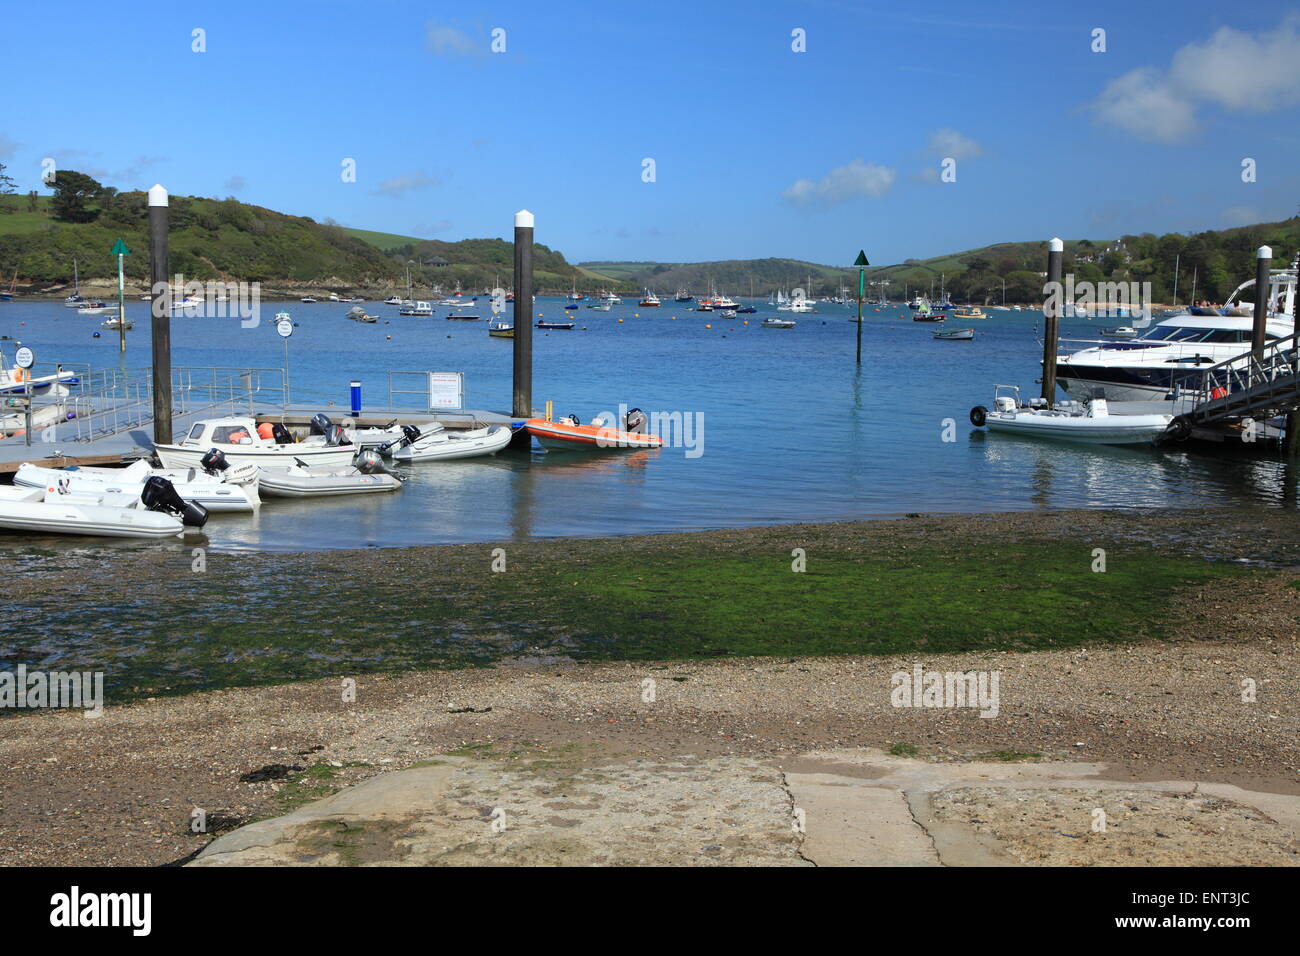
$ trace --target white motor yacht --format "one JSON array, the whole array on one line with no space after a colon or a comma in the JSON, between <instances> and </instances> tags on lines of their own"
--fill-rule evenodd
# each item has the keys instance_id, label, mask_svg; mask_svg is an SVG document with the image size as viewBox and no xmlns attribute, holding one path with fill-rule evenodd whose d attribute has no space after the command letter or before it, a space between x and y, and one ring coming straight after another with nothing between
<instances>
[{"instance_id":1,"label":"white motor yacht","mask_svg":"<svg viewBox=\"0 0 1300 956\"><path fill-rule=\"evenodd\" d=\"M1113 401L1146 401L1162 399L1182 385L1195 385L1202 369L1240 356L1250 351L1254 322L1251 310L1244 303L1254 300L1254 279L1240 285L1214 315L1182 313L1164 320L1123 341L1096 341L1086 348L1057 357L1057 380L1064 390L1079 401L1100 396ZM1264 341L1287 337L1295 331L1294 317L1297 267L1271 271ZM1125 334L1121 329L1138 332L1133 326L1103 331L1102 335L1118 337Z\"/></svg>"}]
</instances>

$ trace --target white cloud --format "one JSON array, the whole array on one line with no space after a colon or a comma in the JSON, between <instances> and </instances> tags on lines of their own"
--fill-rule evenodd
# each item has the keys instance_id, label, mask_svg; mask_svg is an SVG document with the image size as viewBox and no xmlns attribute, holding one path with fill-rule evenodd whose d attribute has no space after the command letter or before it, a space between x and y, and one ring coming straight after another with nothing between
<instances>
[{"instance_id":1,"label":"white cloud","mask_svg":"<svg viewBox=\"0 0 1300 956\"><path fill-rule=\"evenodd\" d=\"M1222 211L1221 215L1224 222L1228 227L1250 225L1263 221L1264 217L1256 207L1247 205L1236 205Z\"/></svg>"},{"instance_id":2,"label":"white cloud","mask_svg":"<svg viewBox=\"0 0 1300 956\"><path fill-rule=\"evenodd\" d=\"M13 140L3 133L0 133L0 160L9 159L13 157L17 149L20 144Z\"/></svg>"},{"instance_id":3,"label":"white cloud","mask_svg":"<svg viewBox=\"0 0 1300 956\"><path fill-rule=\"evenodd\" d=\"M473 55L485 52L484 45L474 43L466 33L453 27L427 23L426 28L425 47L436 55Z\"/></svg>"},{"instance_id":4,"label":"white cloud","mask_svg":"<svg viewBox=\"0 0 1300 956\"><path fill-rule=\"evenodd\" d=\"M864 196L880 197L890 190L896 178L895 168L868 163L861 159L855 159L844 165L834 168L819 180L799 179L783 192L784 197L796 203L836 203Z\"/></svg>"},{"instance_id":5,"label":"white cloud","mask_svg":"<svg viewBox=\"0 0 1300 956\"><path fill-rule=\"evenodd\" d=\"M1150 67L1138 68L1111 81L1092 105L1096 117L1144 139L1166 142L1184 141L1197 129L1197 108L1210 103L1227 110L1265 112L1300 103L1300 15L1289 15L1273 30L1250 34L1226 26L1219 29L1205 42L1188 44L1176 51L1167 70Z\"/></svg>"},{"instance_id":6,"label":"white cloud","mask_svg":"<svg viewBox=\"0 0 1300 956\"><path fill-rule=\"evenodd\" d=\"M979 143L952 128L943 128L934 131L930 134L929 145L929 151L932 156L943 158L948 156L957 160L976 157L982 155L983 150Z\"/></svg>"},{"instance_id":7,"label":"white cloud","mask_svg":"<svg viewBox=\"0 0 1300 956\"><path fill-rule=\"evenodd\" d=\"M440 180L421 171L417 171L389 178L380 182L373 192L377 195L384 195L393 198L398 198L409 192L430 188L439 184Z\"/></svg>"},{"instance_id":8,"label":"white cloud","mask_svg":"<svg viewBox=\"0 0 1300 956\"><path fill-rule=\"evenodd\" d=\"M1183 140L1195 129L1196 123L1193 103L1172 87L1158 71L1152 68L1140 68L1111 81L1093 105L1094 112L1104 121L1121 128L1142 139L1170 142Z\"/></svg>"}]
</instances>

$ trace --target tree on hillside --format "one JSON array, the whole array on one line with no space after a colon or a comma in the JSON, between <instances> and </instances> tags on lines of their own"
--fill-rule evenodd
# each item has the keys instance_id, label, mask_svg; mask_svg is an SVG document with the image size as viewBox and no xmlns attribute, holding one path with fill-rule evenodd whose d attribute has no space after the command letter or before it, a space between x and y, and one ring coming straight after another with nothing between
<instances>
[{"instance_id":1,"label":"tree on hillside","mask_svg":"<svg viewBox=\"0 0 1300 956\"><path fill-rule=\"evenodd\" d=\"M104 190L100 183L88 175L72 170L59 170L49 184L54 192L52 204L54 218L71 223L82 223L94 221L99 211L90 209L89 204L100 197Z\"/></svg>"},{"instance_id":2,"label":"tree on hillside","mask_svg":"<svg viewBox=\"0 0 1300 956\"><path fill-rule=\"evenodd\" d=\"M6 165L0 162L0 198L0 207L5 212L11 212L15 211L11 205L8 197L15 195L16 189L16 183L6 172Z\"/></svg>"}]
</instances>

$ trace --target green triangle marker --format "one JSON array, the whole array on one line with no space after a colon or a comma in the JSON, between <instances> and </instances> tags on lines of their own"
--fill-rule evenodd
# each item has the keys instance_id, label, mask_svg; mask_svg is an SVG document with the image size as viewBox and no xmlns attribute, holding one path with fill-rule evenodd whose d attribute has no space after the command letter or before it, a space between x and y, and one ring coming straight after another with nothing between
<instances>
[{"instance_id":1,"label":"green triangle marker","mask_svg":"<svg viewBox=\"0 0 1300 956\"><path fill-rule=\"evenodd\" d=\"M861 249L853 265L857 267L869 266L869 263L865 254L864 250Z\"/></svg>"},{"instance_id":2,"label":"green triangle marker","mask_svg":"<svg viewBox=\"0 0 1300 956\"><path fill-rule=\"evenodd\" d=\"M124 241L119 237L111 251L111 255L124 255L131 254L129 249L125 245Z\"/></svg>"}]
</instances>

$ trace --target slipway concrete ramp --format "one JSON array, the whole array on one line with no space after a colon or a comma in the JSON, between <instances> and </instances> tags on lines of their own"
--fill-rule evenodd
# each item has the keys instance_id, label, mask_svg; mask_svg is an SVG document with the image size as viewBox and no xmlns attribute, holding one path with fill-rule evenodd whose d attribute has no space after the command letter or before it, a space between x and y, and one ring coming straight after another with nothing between
<instances>
[{"instance_id":1,"label":"slipway concrete ramp","mask_svg":"<svg viewBox=\"0 0 1300 956\"><path fill-rule=\"evenodd\" d=\"M1246 791L1230 785L1177 781L1137 782L1106 779L1104 765L1083 763L927 762L865 749L816 752L780 762L731 757L644 761L583 760L570 752L531 751L526 759L500 754L451 755L376 777L284 815L248 825L214 840L190 866L257 865L740 865L844 866L1133 865L1300 865L1300 797Z\"/></svg>"}]
</instances>

